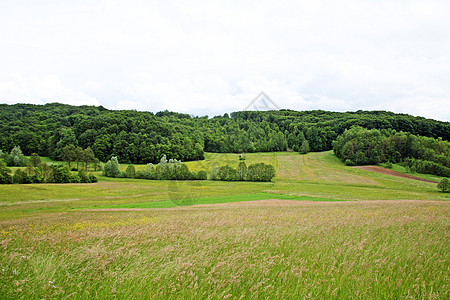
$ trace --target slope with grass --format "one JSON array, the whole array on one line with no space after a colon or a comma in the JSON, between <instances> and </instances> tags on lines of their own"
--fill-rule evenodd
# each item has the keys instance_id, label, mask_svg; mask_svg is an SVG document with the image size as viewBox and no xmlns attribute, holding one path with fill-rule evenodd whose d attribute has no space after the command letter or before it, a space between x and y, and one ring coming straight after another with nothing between
<instances>
[{"instance_id":1,"label":"slope with grass","mask_svg":"<svg viewBox=\"0 0 450 300\"><path fill-rule=\"evenodd\" d=\"M101 182L94 184L74 184L2 185L0 189L0 219L44 212L54 212L94 206L135 205L142 203L150 207L149 202L161 202L187 198L194 198L203 203L201 198L230 196L239 197L261 193L269 193L273 199L277 195L287 195L300 197L321 198L340 200L448 200L450 196L438 192L435 184L410 180L351 168L343 165L330 151L303 155L291 152L246 154L246 163L264 162L275 165L277 174L272 183L206 181L180 182L109 178L101 176L101 172L95 172ZM215 154L207 153L206 160L186 163L194 171L202 169L210 170L214 164L222 165L228 164L234 167L239 163L239 154ZM195 195L189 195L194 185L197 191ZM136 165L137 170L146 165ZM124 163L120 168L125 169Z\"/></svg>"},{"instance_id":2,"label":"slope with grass","mask_svg":"<svg viewBox=\"0 0 450 300\"><path fill-rule=\"evenodd\" d=\"M0 225L0 293L4 299L57 298L94 299L133 298L156 299L178 298L189 299L240 299L270 298L283 299L301 298L362 299L449 299L449 264L450 242L448 234L450 208L446 202L430 201L360 201L356 202L306 202L298 206L256 206L188 207L173 209L126 211L74 211L67 213L38 214L33 217L2 221Z\"/></svg>"},{"instance_id":3,"label":"slope with grass","mask_svg":"<svg viewBox=\"0 0 450 300\"><path fill-rule=\"evenodd\" d=\"M331 152L305 154L285 153L246 154L246 163L262 162L274 164L278 173L272 182L164 181L106 178L97 173L100 181L95 184L54 184L0 185L0 293L2 299L85 298L99 299L128 298L161 299L173 298L194 299L322 298L381 299L449 299L449 284L450 240L448 233L450 217L449 195L438 192L435 184L390 176L344 166ZM238 154L208 154L205 161L188 162L190 170L209 169L215 164L237 166Z\"/></svg>"}]
</instances>

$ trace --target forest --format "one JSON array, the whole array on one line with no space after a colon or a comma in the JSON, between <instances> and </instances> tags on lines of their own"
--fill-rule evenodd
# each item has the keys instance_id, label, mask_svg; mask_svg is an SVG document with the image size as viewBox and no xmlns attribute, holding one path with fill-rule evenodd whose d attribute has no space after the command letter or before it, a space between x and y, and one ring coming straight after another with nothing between
<instances>
[{"instance_id":1,"label":"forest","mask_svg":"<svg viewBox=\"0 0 450 300\"><path fill-rule=\"evenodd\" d=\"M333 141L347 130L354 126L377 130L402 132L446 141L450 140L450 123L406 115L382 111L333 112L325 111L296 111L286 110L262 112L254 111L243 111L210 118L165 111L155 113L130 110L110 110L100 106L73 106L55 103L45 105L17 104L12 105L0 104L0 149L7 154L17 145L27 157L33 153L57 160L64 160L64 149L69 146L92 152L94 157L103 163L116 156L120 163L158 163L165 154L168 158L183 161L202 160L205 152L226 153L244 153L282 151L289 150L305 153L309 151L323 151L333 149Z\"/></svg>"},{"instance_id":2,"label":"forest","mask_svg":"<svg viewBox=\"0 0 450 300\"><path fill-rule=\"evenodd\" d=\"M419 136L409 133L384 130L370 129L355 126L341 134L333 144L335 155L348 165L365 165L383 163L399 163L405 166L414 172L425 173L446 177L450 177L450 142L444 141L440 138L436 139L428 137Z\"/></svg>"}]
</instances>

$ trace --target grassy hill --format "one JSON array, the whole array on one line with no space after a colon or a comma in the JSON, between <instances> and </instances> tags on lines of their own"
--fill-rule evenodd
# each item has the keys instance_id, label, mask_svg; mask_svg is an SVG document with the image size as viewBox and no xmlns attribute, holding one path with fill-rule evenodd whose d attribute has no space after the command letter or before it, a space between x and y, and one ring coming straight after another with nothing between
<instances>
[{"instance_id":1,"label":"grassy hill","mask_svg":"<svg viewBox=\"0 0 450 300\"><path fill-rule=\"evenodd\" d=\"M101 172L96 173L100 180L95 184L75 184L3 185L0 191L0 219L39 213L43 211L54 212L95 206L110 207L117 205L135 207L137 203L145 203L144 207L152 207L148 202L156 202L155 207L168 206L160 203L185 198L195 198L195 202L204 203L198 198L209 198L221 202L216 198L232 196L237 197L253 194L271 194L273 199L280 195L328 199L343 200L449 200L449 195L438 192L435 184L399 178L347 167L338 160L331 151L304 155L293 152L260 153L246 154L246 163L265 162L275 165L277 174L273 181L268 183L206 181L180 182L109 178L101 176ZM188 162L187 164L191 170L197 171L203 169L210 170L214 164L221 165L228 164L235 167L239 162L239 154L223 154L207 153L205 161ZM136 165L138 170L146 165ZM122 164L121 167L124 171L127 165Z\"/></svg>"},{"instance_id":2,"label":"grassy hill","mask_svg":"<svg viewBox=\"0 0 450 300\"><path fill-rule=\"evenodd\" d=\"M120 299L136 297L152 299L182 298L193 299L315 298L390 299L407 298L448 299L450 239L448 235L450 210L448 194L438 193L435 184L410 180L366 171L345 166L331 152L313 153L304 156L291 152L246 154L246 163L261 162L273 163L278 173L270 183L205 181L177 182L107 178L100 175L97 184L54 184L0 185L0 294L4 299L69 298ZM206 160L187 163L192 170L209 169L215 164L238 165L238 154L206 154ZM179 200L191 201L195 206L175 206Z\"/></svg>"}]
</instances>

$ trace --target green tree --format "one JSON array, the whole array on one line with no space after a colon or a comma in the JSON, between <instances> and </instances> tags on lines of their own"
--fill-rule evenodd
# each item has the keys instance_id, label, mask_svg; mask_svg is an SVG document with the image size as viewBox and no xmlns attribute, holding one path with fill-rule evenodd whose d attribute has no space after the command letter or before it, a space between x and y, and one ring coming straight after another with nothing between
<instances>
[{"instance_id":1,"label":"green tree","mask_svg":"<svg viewBox=\"0 0 450 300\"><path fill-rule=\"evenodd\" d=\"M214 164L211 170L210 177L211 180L219 180L219 174L218 176L219 170L218 165L216 164Z\"/></svg>"},{"instance_id":2,"label":"green tree","mask_svg":"<svg viewBox=\"0 0 450 300\"><path fill-rule=\"evenodd\" d=\"M134 165L131 164L127 166L125 173L125 177L130 178L134 178L136 173Z\"/></svg>"},{"instance_id":3,"label":"green tree","mask_svg":"<svg viewBox=\"0 0 450 300\"><path fill-rule=\"evenodd\" d=\"M75 161L76 161L76 147L72 144L68 144L70 145L66 145L62 150L61 156L62 160L68 164L69 168L71 168L71 163Z\"/></svg>"},{"instance_id":4,"label":"green tree","mask_svg":"<svg viewBox=\"0 0 450 300\"><path fill-rule=\"evenodd\" d=\"M0 157L0 184L7 184L12 183L12 178L10 175L11 170L8 168L7 167L6 163Z\"/></svg>"},{"instance_id":5,"label":"green tree","mask_svg":"<svg viewBox=\"0 0 450 300\"><path fill-rule=\"evenodd\" d=\"M102 168L102 164L101 161L97 158L95 158L93 162L94 170L95 171L100 170L101 172Z\"/></svg>"},{"instance_id":6,"label":"green tree","mask_svg":"<svg viewBox=\"0 0 450 300\"><path fill-rule=\"evenodd\" d=\"M20 169L17 169L14 174L13 178L13 182L15 183L22 184L32 183L31 177L24 171Z\"/></svg>"},{"instance_id":7,"label":"green tree","mask_svg":"<svg viewBox=\"0 0 450 300\"><path fill-rule=\"evenodd\" d=\"M105 165L103 171L103 175L107 177L119 177L121 173L119 169L119 163L117 157L112 157Z\"/></svg>"},{"instance_id":8,"label":"green tree","mask_svg":"<svg viewBox=\"0 0 450 300\"><path fill-rule=\"evenodd\" d=\"M58 183L71 183L78 182L78 180L74 177L70 171L68 166L67 165L63 166L63 165L52 164L49 168L50 168L51 176L49 179L49 182Z\"/></svg>"},{"instance_id":9,"label":"green tree","mask_svg":"<svg viewBox=\"0 0 450 300\"><path fill-rule=\"evenodd\" d=\"M37 167L41 164L41 160L38 154L34 153L32 153L30 157L30 162L33 167Z\"/></svg>"},{"instance_id":10,"label":"green tree","mask_svg":"<svg viewBox=\"0 0 450 300\"><path fill-rule=\"evenodd\" d=\"M247 166L245 162L241 161L238 165L236 171L237 180L242 181L246 180L247 176Z\"/></svg>"},{"instance_id":11,"label":"green tree","mask_svg":"<svg viewBox=\"0 0 450 300\"><path fill-rule=\"evenodd\" d=\"M275 175L275 170L273 166L262 163L255 163L257 164L253 164L249 165L247 173L247 180L252 181L268 182L272 180L272 179Z\"/></svg>"},{"instance_id":12,"label":"green tree","mask_svg":"<svg viewBox=\"0 0 450 300\"><path fill-rule=\"evenodd\" d=\"M55 159L62 159L62 149L68 145L72 144L76 146L78 144L75 133L74 132L71 128L64 127L59 129L59 130L55 135L54 139L52 140L57 140L56 143L55 147L52 153L50 153L52 158Z\"/></svg>"},{"instance_id":13,"label":"green tree","mask_svg":"<svg viewBox=\"0 0 450 300\"><path fill-rule=\"evenodd\" d=\"M437 186L441 191L446 193L450 192L450 183L448 179L447 178L443 178Z\"/></svg>"},{"instance_id":14,"label":"green tree","mask_svg":"<svg viewBox=\"0 0 450 300\"><path fill-rule=\"evenodd\" d=\"M218 171L218 176L219 180L226 181L233 181L237 179L236 172L236 170L231 167L227 165L220 167Z\"/></svg>"},{"instance_id":15,"label":"green tree","mask_svg":"<svg viewBox=\"0 0 450 300\"><path fill-rule=\"evenodd\" d=\"M83 163L84 162L84 158L85 154L82 148L78 146L74 148L76 149L75 150L74 154L75 160L77 164L77 170L79 170L79 163Z\"/></svg>"},{"instance_id":16,"label":"green tree","mask_svg":"<svg viewBox=\"0 0 450 300\"><path fill-rule=\"evenodd\" d=\"M207 178L207 172L203 170L199 170L201 171L198 171L197 175L196 173L195 179L200 180L206 180Z\"/></svg>"},{"instance_id":17,"label":"green tree","mask_svg":"<svg viewBox=\"0 0 450 300\"><path fill-rule=\"evenodd\" d=\"M300 147L299 152L301 154L306 154L308 153L310 149L308 140L304 139Z\"/></svg>"},{"instance_id":18,"label":"green tree","mask_svg":"<svg viewBox=\"0 0 450 300\"><path fill-rule=\"evenodd\" d=\"M89 147L87 147L83 152L81 156L82 156L82 161L84 164L84 168L86 171L89 163L94 163L96 159L93 150Z\"/></svg>"},{"instance_id":19,"label":"green tree","mask_svg":"<svg viewBox=\"0 0 450 300\"><path fill-rule=\"evenodd\" d=\"M20 146L15 146L11 151L7 158L7 160L6 162L8 166L26 166L27 162L27 161L21 150Z\"/></svg>"}]
</instances>

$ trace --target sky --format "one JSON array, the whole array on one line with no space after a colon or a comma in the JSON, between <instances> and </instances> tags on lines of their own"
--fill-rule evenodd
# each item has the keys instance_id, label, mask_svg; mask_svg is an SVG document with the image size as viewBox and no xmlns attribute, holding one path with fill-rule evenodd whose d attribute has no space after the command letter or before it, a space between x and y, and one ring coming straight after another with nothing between
<instances>
[{"instance_id":1,"label":"sky","mask_svg":"<svg viewBox=\"0 0 450 300\"><path fill-rule=\"evenodd\" d=\"M164 109L200 116L211 116L244 110L262 90L281 109L345 111L368 110L385 110L446 121L450 120L450 1L446 0L355 0L325 1L319 0L231 1L132 1L0 0L0 103L28 103L41 104L56 102L78 105L101 105L110 109L131 109L156 112Z\"/></svg>"}]
</instances>

